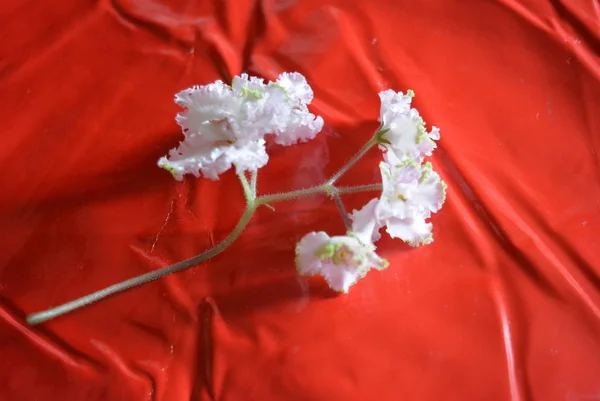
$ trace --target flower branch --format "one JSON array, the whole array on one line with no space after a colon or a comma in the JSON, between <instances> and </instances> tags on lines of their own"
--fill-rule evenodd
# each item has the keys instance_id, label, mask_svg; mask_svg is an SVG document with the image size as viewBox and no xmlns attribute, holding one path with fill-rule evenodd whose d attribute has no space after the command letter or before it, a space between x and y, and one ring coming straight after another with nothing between
<instances>
[{"instance_id":1,"label":"flower branch","mask_svg":"<svg viewBox=\"0 0 600 401\"><path fill-rule=\"evenodd\" d=\"M179 272L198 265L216 256L222 252L238 238L245 228L251 219L255 211L254 206L247 206L237 224L231 233L222 241L214 247L202 253L184 261L126 280L90 294L45 311L34 313L27 316L27 322L32 325L36 325L96 302L129 289L134 288L164 277L171 274Z\"/></svg>"},{"instance_id":2,"label":"flower branch","mask_svg":"<svg viewBox=\"0 0 600 401\"><path fill-rule=\"evenodd\" d=\"M327 181L327 184L333 184L343 175L359 160L377 143L377 135L374 135L368 142L339 170Z\"/></svg>"},{"instance_id":3,"label":"flower branch","mask_svg":"<svg viewBox=\"0 0 600 401\"><path fill-rule=\"evenodd\" d=\"M200 87L193 87L177 94L174 101L185 109L176 119L183 129L184 139L179 146L158 161L158 165L172 174L175 179L182 180L184 175L191 174L215 180L228 169L235 168L246 200L246 207L237 224L228 236L213 248L182 262L138 276L53 308L27 316L28 323L35 325L99 301L105 298L197 265L221 253L239 237L261 205L272 208L271 203L321 194L327 194L336 204L347 230L346 235L332 237L322 231L306 234L296 245L296 266L300 275L322 275L333 290L345 292L372 268L382 271L389 263L377 255L374 243L380 239L380 229L384 227L391 238L398 238L415 247L432 242L432 224L427 220L443 206L446 194L446 185L423 158L432 154L440 130L434 126L428 133L425 129L425 122L411 105L414 92L400 93L389 90L381 92L380 128L355 155L324 183L315 187L259 196L257 192L257 171L268 162L264 136L272 135L276 144L287 146L313 139L323 127L323 119L310 113L307 106L312 101L313 92L303 76L297 73L284 73L274 82L265 83L260 79L243 74L235 78L230 86L220 81ZM379 163L382 183L336 188L335 183L376 144L383 152L383 160ZM374 191L381 193L349 216L340 195Z\"/></svg>"},{"instance_id":4,"label":"flower branch","mask_svg":"<svg viewBox=\"0 0 600 401\"><path fill-rule=\"evenodd\" d=\"M352 224L346 210L342 200L338 192L336 192L333 196L333 198L335 202L339 212L343 220L345 226L348 231L352 231Z\"/></svg>"},{"instance_id":5,"label":"flower branch","mask_svg":"<svg viewBox=\"0 0 600 401\"><path fill-rule=\"evenodd\" d=\"M362 192L381 191L382 189L382 184L380 183L378 184L371 184L358 186L346 187L337 187L337 191L341 194L357 193Z\"/></svg>"}]
</instances>

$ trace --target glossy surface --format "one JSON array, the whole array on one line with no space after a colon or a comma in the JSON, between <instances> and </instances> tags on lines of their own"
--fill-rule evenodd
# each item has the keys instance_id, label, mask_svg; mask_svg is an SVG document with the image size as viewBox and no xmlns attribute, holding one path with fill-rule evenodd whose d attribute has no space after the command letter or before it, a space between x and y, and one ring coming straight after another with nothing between
<instances>
[{"instance_id":1,"label":"glossy surface","mask_svg":"<svg viewBox=\"0 0 600 401\"><path fill-rule=\"evenodd\" d=\"M49 400L299 400L591 400L600 397L600 189L600 5L591 0L465 2L376 0L268 1L67 0L2 2L0 11L0 127L2 132L0 189L0 401ZM388 238L378 246L392 266L383 272L372 272L346 295L334 296L321 280L298 278L293 267L294 244L311 230L343 231L333 203L318 197L278 205L276 212L261 209L237 243L211 262L120 295L31 329L24 322L24 316L142 273L191 257L227 236L243 210L243 196L233 173L216 182L190 179L178 184L155 161L180 140L172 95L181 89L246 72L272 79L285 70L305 73L316 93L312 110L325 118L326 128L313 143L290 148L270 147L271 160L258 179L261 193L316 185L333 173L366 141L377 126L379 90L416 90L415 104L428 123L441 127L442 139L432 161L449 186L448 202L434 218L435 244L414 250ZM376 152L371 152L341 183L373 183L378 177ZM346 197L349 210L370 198L363 195Z\"/></svg>"}]
</instances>

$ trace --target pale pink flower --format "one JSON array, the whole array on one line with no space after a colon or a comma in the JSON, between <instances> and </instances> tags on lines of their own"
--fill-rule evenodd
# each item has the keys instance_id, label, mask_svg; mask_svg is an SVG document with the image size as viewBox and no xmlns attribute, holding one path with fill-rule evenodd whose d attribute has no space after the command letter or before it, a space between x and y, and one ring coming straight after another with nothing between
<instances>
[{"instance_id":1,"label":"pale pink flower","mask_svg":"<svg viewBox=\"0 0 600 401\"><path fill-rule=\"evenodd\" d=\"M322 275L330 287L335 291L347 293L349 288L366 275L371 268L379 270L385 269L389 264L386 260L378 256L375 252L375 247L372 243L363 241L354 235L338 236L330 237L326 232L311 232L303 237L296 246L296 264L298 272L302 275L307 276Z\"/></svg>"}]
</instances>

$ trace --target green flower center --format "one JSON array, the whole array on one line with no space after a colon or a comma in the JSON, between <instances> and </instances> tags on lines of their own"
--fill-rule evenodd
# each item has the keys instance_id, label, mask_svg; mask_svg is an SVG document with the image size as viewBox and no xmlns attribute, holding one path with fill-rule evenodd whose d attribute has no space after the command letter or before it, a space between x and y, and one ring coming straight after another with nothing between
<instances>
[{"instance_id":1,"label":"green flower center","mask_svg":"<svg viewBox=\"0 0 600 401\"><path fill-rule=\"evenodd\" d=\"M315 256L322 260L329 259L336 265L349 264L353 261L358 261L362 258L355 256L352 250L347 246L343 244L326 243L320 246L315 252Z\"/></svg>"},{"instance_id":2,"label":"green flower center","mask_svg":"<svg viewBox=\"0 0 600 401\"><path fill-rule=\"evenodd\" d=\"M248 97L253 97L257 99L259 99L263 97L264 96L262 92L260 90L256 89L250 89L246 87L242 87L242 95Z\"/></svg>"}]
</instances>

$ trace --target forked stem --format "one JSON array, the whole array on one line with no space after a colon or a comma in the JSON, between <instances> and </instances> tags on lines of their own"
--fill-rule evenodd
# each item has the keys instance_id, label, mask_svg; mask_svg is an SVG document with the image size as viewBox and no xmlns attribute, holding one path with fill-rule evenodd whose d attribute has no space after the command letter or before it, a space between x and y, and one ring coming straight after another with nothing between
<instances>
[{"instance_id":1,"label":"forked stem","mask_svg":"<svg viewBox=\"0 0 600 401\"><path fill-rule=\"evenodd\" d=\"M300 198L317 194L322 193L328 193L332 192L335 188L331 185L326 184L310 188L293 191L284 193L280 193L268 195L261 196L256 199L256 203L259 205L263 205L276 202L281 201Z\"/></svg>"},{"instance_id":2,"label":"forked stem","mask_svg":"<svg viewBox=\"0 0 600 401\"><path fill-rule=\"evenodd\" d=\"M257 196L257 175L258 171L256 170L251 171L250 187L253 198L256 198Z\"/></svg>"},{"instance_id":3,"label":"forked stem","mask_svg":"<svg viewBox=\"0 0 600 401\"><path fill-rule=\"evenodd\" d=\"M332 185L344 174L359 160L377 143L377 135L374 135L356 154L329 179L326 183Z\"/></svg>"},{"instance_id":4,"label":"forked stem","mask_svg":"<svg viewBox=\"0 0 600 401\"><path fill-rule=\"evenodd\" d=\"M243 189L245 198L247 203L249 204L254 202L256 195L255 197L255 192L256 191L251 188L251 184L249 183L247 178L244 173L239 173L237 174Z\"/></svg>"},{"instance_id":5,"label":"forked stem","mask_svg":"<svg viewBox=\"0 0 600 401\"><path fill-rule=\"evenodd\" d=\"M358 186L346 187L337 187L337 189L338 193L343 194L363 192L377 191L381 191L383 187L381 183L377 183L379 184L371 184Z\"/></svg>"},{"instance_id":6,"label":"forked stem","mask_svg":"<svg viewBox=\"0 0 600 401\"><path fill-rule=\"evenodd\" d=\"M348 231L352 231L352 224L349 217L339 193L336 192L333 197L339 212L341 216L345 226Z\"/></svg>"},{"instance_id":7,"label":"forked stem","mask_svg":"<svg viewBox=\"0 0 600 401\"><path fill-rule=\"evenodd\" d=\"M36 325L83 307L124 291L184 270L197 265L221 253L238 238L250 221L259 206L266 206L270 203L323 193L329 194L335 201L341 214L347 229L351 230L351 224L339 194L344 193L349 193L378 190L382 184L377 184L354 187L335 188L334 183L372 147L377 141L377 134L372 139L363 146L359 152L352 157L348 163L344 166L325 183L319 186L283 193L266 195L257 197L256 186L257 179L256 172L252 173L249 181L244 173L238 174L246 200L246 207L239 221L231 233L222 241L211 249L184 261L126 280L56 307L28 315L26 319L30 325Z\"/></svg>"}]
</instances>

